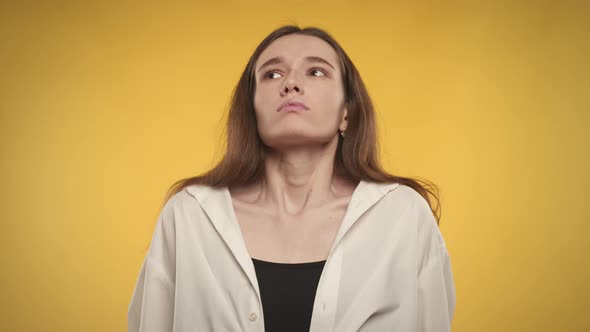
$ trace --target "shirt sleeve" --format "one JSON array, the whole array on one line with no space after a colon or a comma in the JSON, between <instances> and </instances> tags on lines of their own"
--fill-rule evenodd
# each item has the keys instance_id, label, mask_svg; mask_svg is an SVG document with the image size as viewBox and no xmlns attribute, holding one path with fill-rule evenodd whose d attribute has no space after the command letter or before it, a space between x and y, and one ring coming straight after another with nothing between
<instances>
[{"instance_id":1,"label":"shirt sleeve","mask_svg":"<svg viewBox=\"0 0 590 332\"><path fill-rule=\"evenodd\" d=\"M175 276L176 258L174 213L171 198L164 207L158 218L148 252L143 261L128 309L128 332L172 331L174 314Z\"/></svg>"},{"instance_id":2,"label":"shirt sleeve","mask_svg":"<svg viewBox=\"0 0 590 332\"><path fill-rule=\"evenodd\" d=\"M417 293L418 297L417 330L423 332L446 332L451 330L451 324L455 310L456 294L450 260L447 248L434 216L425 200L421 200L418 230L418 288Z\"/></svg>"}]
</instances>

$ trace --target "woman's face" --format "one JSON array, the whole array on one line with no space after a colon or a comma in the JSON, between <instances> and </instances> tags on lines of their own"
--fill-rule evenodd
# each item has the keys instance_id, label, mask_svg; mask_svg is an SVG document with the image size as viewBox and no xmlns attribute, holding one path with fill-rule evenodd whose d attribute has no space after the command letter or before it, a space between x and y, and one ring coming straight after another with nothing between
<instances>
[{"instance_id":1,"label":"woman's face","mask_svg":"<svg viewBox=\"0 0 590 332\"><path fill-rule=\"evenodd\" d=\"M256 86L254 96L254 106L256 114L259 134L263 142L271 148L327 143L338 138L338 129L345 130L347 123L342 77L337 54L328 43L314 36L292 34L281 37L273 42L262 52L255 65ZM280 108L290 102L301 103Z\"/></svg>"}]
</instances>

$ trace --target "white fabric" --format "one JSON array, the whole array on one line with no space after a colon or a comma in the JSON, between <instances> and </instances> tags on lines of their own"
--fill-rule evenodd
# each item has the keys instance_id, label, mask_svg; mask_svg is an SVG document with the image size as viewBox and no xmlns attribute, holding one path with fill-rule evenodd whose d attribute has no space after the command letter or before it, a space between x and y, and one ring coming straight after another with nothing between
<instances>
[{"instance_id":1,"label":"white fabric","mask_svg":"<svg viewBox=\"0 0 590 332\"><path fill-rule=\"evenodd\" d=\"M399 184L383 184L361 181L355 190L320 277L312 314L310 332L385 331L450 331L456 297L449 255L443 238L427 202L412 188ZM143 262L128 309L128 328L129 332L198 331L264 331L264 320L258 284L253 263L248 253L234 212L230 194L226 187L216 188L200 185L191 185L174 195L165 205L160 214L149 250Z\"/></svg>"}]
</instances>

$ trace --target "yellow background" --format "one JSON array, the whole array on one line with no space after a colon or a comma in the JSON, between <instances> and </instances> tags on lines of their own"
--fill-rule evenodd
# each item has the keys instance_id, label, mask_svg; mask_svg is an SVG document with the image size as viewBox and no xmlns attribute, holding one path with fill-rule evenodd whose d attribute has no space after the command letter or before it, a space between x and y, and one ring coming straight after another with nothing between
<instances>
[{"instance_id":1,"label":"yellow background","mask_svg":"<svg viewBox=\"0 0 590 332\"><path fill-rule=\"evenodd\" d=\"M93 1L2 2L0 6L0 126L2 215L0 323L3 331L126 331L127 308L166 188L175 180L207 170L221 153L219 138L230 95L253 49L271 30L283 24L318 25L332 33L348 53L363 76L377 109L385 168L395 174L430 179L442 188L442 229L451 256L458 300L452 331L590 331L589 219L587 214L589 178L589 109L590 7L583 2L533 1L412 2L336 1L217 1L208 3Z\"/></svg>"}]
</instances>

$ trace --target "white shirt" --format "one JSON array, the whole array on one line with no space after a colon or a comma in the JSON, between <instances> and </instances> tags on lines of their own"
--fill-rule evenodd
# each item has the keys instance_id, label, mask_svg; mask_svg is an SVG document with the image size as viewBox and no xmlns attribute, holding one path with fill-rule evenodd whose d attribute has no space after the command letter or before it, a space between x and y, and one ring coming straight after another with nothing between
<instances>
[{"instance_id":1,"label":"white shirt","mask_svg":"<svg viewBox=\"0 0 590 332\"><path fill-rule=\"evenodd\" d=\"M398 184L383 184L361 181L354 192L332 246L319 281L313 307L310 332L385 331L449 331L455 307L456 296L449 256L444 240L426 200L409 186ZM128 309L128 328L129 332L198 331L264 331L263 311L256 273L235 215L228 187L217 188L201 185L191 185L174 195L163 207L154 231L149 250L144 259Z\"/></svg>"}]
</instances>

